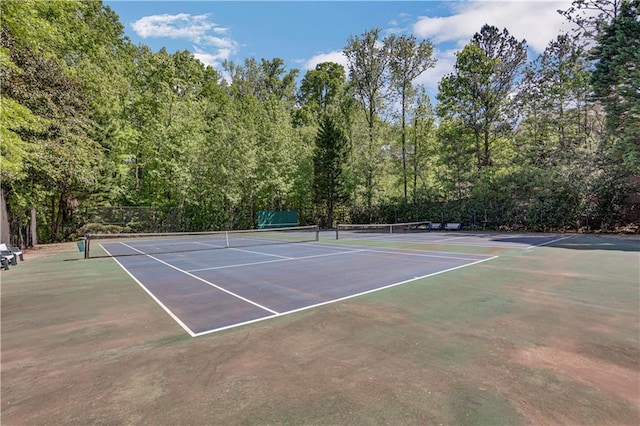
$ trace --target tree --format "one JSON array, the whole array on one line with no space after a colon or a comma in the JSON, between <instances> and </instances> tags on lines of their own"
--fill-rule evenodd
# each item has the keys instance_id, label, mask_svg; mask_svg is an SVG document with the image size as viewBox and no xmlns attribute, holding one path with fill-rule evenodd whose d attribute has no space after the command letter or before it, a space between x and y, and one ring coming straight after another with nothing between
<instances>
[{"instance_id":1,"label":"tree","mask_svg":"<svg viewBox=\"0 0 640 426\"><path fill-rule=\"evenodd\" d=\"M261 61L261 83L262 95L258 97L264 99L269 95L273 96L280 101L284 102L289 106L293 106L294 101L295 83L299 70L295 68L286 73L284 61L278 57L271 60L267 60L263 58Z\"/></svg>"},{"instance_id":2,"label":"tree","mask_svg":"<svg viewBox=\"0 0 640 426\"><path fill-rule=\"evenodd\" d=\"M60 229L68 222L73 228L72 213L78 203L91 197L96 190L96 181L101 180L103 159L101 147L93 142L103 138L107 122L97 122L98 111L105 112L111 104L96 93L107 94L117 75L106 65L118 56L117 49L121 45L123 27L114 13L99 0L80 2L4 1L0 3L2 26L0 60L3 70L3 110L6 106L13 117L8 125L3 127L3 143L10 139L12 144L22 141L27 143L22 163L13 162L21 178L14 177L9 181L3 180L3 190L9 193L10 214L20 234L20 243L36 242L35 226L36 208L42 214L45 207L51 214L41 222L49 227L49 238L65 238ZM21 224L26 216L32 236L23 240ZM12 156L20 153L20 149L12 149Z\"/></svg>"},{"instance_id":3,"label":"tree","mask_svg":"<svg viewBox=\"0 0 640 426\"><path fill-rule=\"evenodd\" d=\"M319 124L323 115L329 113L328 109L336 104L343 94L345 89L346 77L345 71L342 65L330 62L327 62L316 65L315 69L307 72L301 82L300 90L298 100L302 107L310 112Z\"/></svg>"},{"instance_id":4,"label":"tree","mask_svg":"<svg viewBox=\"0 0 640 426\"><path fill-rule=\"evenodd\" d=\"M435 118L433 108L429 97L424 87L420 87L415 96L415 105L412 111L412 125L410 129L410 139L413 143L413 153L411 157L413 168L413 183L412 190L413 202L417 204L418 198L418 180L420 177L423 181L427 181L424 171L431 147L426 143L432 139L434 128Z\"/></svg>"},{"instance_id":5,"label":"tree","mask_svg":"<svg viewBox=\"0 0 640 426\"><path fill-rule=\"evenodd\" d=\"M316 139L316 144L314 152L314 168L313 187L316 201L325 204L327 217L327 226L333 227L333 217L335 206L339 203L345 200L343 169L346 161L348 144L344 134L330 116L325 115L321 122Z\"/></svg>"},{"instance_id":6,"label":"tree","mask_svg":"<svg viewBox=\"0 0 640 426\"><path fill-rule=\"evenodd\" d=\"M33 133L34 128L29 126L13 130L23 139L30 141L34 149L33 155L28 156L24 165L25 172L24 182L20 180L8 183L15 189L19 188L23 198L27 195L26 188L30 187L32 192L27 198L48 198L50 210L49 222L51 239L56 240L63 238L62 227L70 215L69 208L80 199L87 197L94 189L98 179L97 168L102 157L101 148L90 138L91 120L91 108L78 80L65 74L63 66L53 58L49 59L33 54L30 50L13 47L11 59L23 72L10 72L2 82L2 90L10 98L23 105L38 116L46 119L48 126L41 125L38 133ZM40 193L35 194L37 187Z\"/></svg>"},{"instance_id":7,"label":"tree","mask_svg":"<svg viewBox=\"0 0 640 426\"><path fill-rule=\"evenodd\" d=\"M368 141L365 151L365 171L365 195L367 206L371 207L374 194L374 180L377 172L376 143L376 136L375 127L378 111L380 107L382 91L386 83L386 74L388 67L388 52L379 40L380 29L376 28L365 32L362 36L350 36L347 46L343 50L348 62L350 80L353 85L354 92L364 112L368 128Z\"/></svg>"},{"instance_id":8,"label":"tree","mask_svg":"<svg viewBox=\"0 0 640 426\"><path fill-rule=\"evenodd\" d=\"M401 114L401 146L404 198L406 204L407 200L407 153L406 144L407 134L406 119L408 104L413 92L413 80L428 69L435 66L436 61L433 57L433 46L430 41L423 41L418 43L415 36L390 36L384 41L389 51L389 61L391 73L391 85L400 98Z\"/></svg>"},{"instance_id":9,"label":"tree","mask_svg":"<svg viewBox=\"0 0 640 426\"><path fill-rule=\"evenodd\" d=\"M292 199L299 199L298 193L294 196L294 188L311 187L303 183L299 173L299 167L304 167L310 154L294 124L294 94L296 69L285 74L282 60L277 58L271 61L262 60L260 67L254 59L246 60L244 66L237 66L227 61L225 65L233 80L228 90L237 107L243 109L243 116L238 118L246 126L237 133L243 137L235 142L241 144L244 150L237 153L245 171L240 181L246 186L240 199L253 218L258 209L281 209L289 205ZM311 176L307 174L305 179L310 180Z\"/></svg>"},{"instance_id":10,"label":"tree","mask_svg":"<svg viewBox=\"0 0 640 426\"><path fill-rule=\"evenodd\" d=\"M265 101L268 97L272 96L281 101L285 102L289 107L293 107L295 100L295 80L300 70L294 69L286 72L283 59L275 58L271 60L261 59L259 64L255 58L248 58L244 60L244 65L237 65L230 61L224 61L223 66L225 70L231 77L233 90L236 90L240 96L251 94L261 101Z\"/></svg>"},{"instance_id":11,"label":"tree","mask_svg":"<svg viewBox=\"0 0 640 426\"><path fill-rule=\"evenodd\" d=\"M26 174L26 165L29 161L30 156L37 150L37 146L24 135L24 133L41 133L48 122L34 114L31 110L8 97L2 97L0 120L0 181L4 183L0 188L0 237L2 241L11 241L10 226L5 192L9 191L13 185L12 182L19 182ZM19 204L25 204L18 207L28 208L26 199L20 196ZM34 233L33 244L37 244L37 237ZM21 241L19 245L24 245L25 241Z\"/></svg>"},{"instance_id":12,"label":"tree","mask_svg":"<svg viewBox=\"0 0 640 426\"><path fill-rule=\"evenodd\" d=\"M612 21L618 14L622 4L629 0L573 0L571 6L566 10L558 10L558 12L568 20L576 25L576 29L577 37L582 40L586 44L597 36L601 32L603 27Z\"/></svg>"},{"instance_id":13,"label":"tree","mask_svg":"<svg viewBox=\"0 0 640 426\"><path fill-rule=\"evenodd\" d=\"M440 101L439 112L441 116L460 117L473 135L475 146L478 171L492 164L492 146L497 138L510 133L514 121L510 107L510 95L526 59L525 40L518 42L505 28L501 33L496 27L484 25L479 33L475 34L470 43L458 52L454 72L444 77L440 83L438 97Z\"/></svg>"},{"instance_id":14,"label":"tree","mask_svg":"<svg viewBox=\"0 0 640 426\"><path fill-rule=\"evenodd\" d=\"M592 82L595 98L603 104L606 112L606 123L608 134L613 141L612 154L626 164L630 170L638 170L640 166L640 89L640 0L629 0L622 2L620 11L610 23L604 26L596 38L597 44L591 53L596 62L592 75Z\"/></svg>"},{"instance_id":15,"label":"tree","mask_svg":"<svg viewBox=\"0 0 640 426\"><path fill-rule=\"evenodd\" d=\"M523 152L529 154L534 165L541 166L550 166L570 163L576 156L576 150L580 149L585 150L594 145L593 141L598 135L594 130L594 123L599 114L589 97L590 92L588 66L586 53L577 41L564 33L551 42L543 53L526 68L517 98L518 109L522 119L519 126L521 136L527 139Z\"/></svg>"},{"instance_id":16,"label":"tree","mask_svg":"<svg viewBox=\"0 0 640 426\"><path fill-rule=\"evenodd\" d=\"M460 118L447 118L440 123L435 134L439 145L436 165L438 174L441 178L439 183L442 187L442 193L446 194L445 198L448 198L449 194L455 194L454 199L461 199L468 195L468 190L472 175L474 150L472 138L465 128L465 125Z\"/></svg>"}]
</instances>

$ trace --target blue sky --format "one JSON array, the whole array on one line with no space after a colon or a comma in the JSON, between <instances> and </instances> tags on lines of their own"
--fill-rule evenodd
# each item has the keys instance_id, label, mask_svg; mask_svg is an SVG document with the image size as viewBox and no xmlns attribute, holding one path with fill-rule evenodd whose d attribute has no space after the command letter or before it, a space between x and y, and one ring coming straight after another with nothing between
<instances>
[{"instance_id":1,"label":"blue sky","mask_svg":"<svg viewBox=\"0 0 640 426\"><path fill-rule=\"evenodd\" d=\"M441 77L452 70L456 54L485 23L505 28L518 39L526 39L532 56L537 56L558 33L570 30L570 25L556 10L570 8L571 0L451 1L187 1L143 1L112 0L103 2L118 14L128 37L135 43L144 43L156 51L165 46L169 52L187 49L203 62L219 70L223 60L228 59L240 64L248 57L272 59L276 57L283 59L287 67L301 69L301 75L321 62L331 61L347 65L341 52L350 36L359 35L372 28L380 28L384 34L414 34L419 40L428 39L434 42L437 65L416 79L416 83L425 84L433 94Z\"/></svg>"}]
</instances>

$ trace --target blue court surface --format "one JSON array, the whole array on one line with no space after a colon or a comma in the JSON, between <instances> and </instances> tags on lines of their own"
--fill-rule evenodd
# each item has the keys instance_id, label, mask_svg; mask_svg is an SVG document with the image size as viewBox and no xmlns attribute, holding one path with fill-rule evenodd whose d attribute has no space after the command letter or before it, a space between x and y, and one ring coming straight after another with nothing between
<instances>
[{"instance_id":1,"label":"blue court surface","mask_svg":"<svg viewBox=\"0 0 640 426\"><path fill-rule=\"evenodd\" d=\"M194 251L185 246L183 252L163 253L150 247L158 242L139 241L123 243L112 241L100 244L108 253L116 253L125 245L127 250L139 248L140 252L153 254L126 255L114 257L125 271L176 321L192 336L198 336L343 300L489 260L495 257L480 255L373 248L350 245L336 245L319 242L272 245L256 245L251 247L196 250L202 246L194 240Z\"/></svg>"}]
</instances>

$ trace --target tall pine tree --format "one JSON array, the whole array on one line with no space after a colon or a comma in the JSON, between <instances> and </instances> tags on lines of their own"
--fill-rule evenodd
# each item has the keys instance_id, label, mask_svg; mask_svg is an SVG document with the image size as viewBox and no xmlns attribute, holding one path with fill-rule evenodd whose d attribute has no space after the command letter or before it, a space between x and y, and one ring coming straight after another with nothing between
<instances>
[{"instance_id":1,"label":"tall pine tree","mask_svg":"<svg viewBox=\"0 0 640 426\"><path fill-rule=\"evenodd\" d=\"M640 165L640 88L640 0L629 0L623 2L618 14L609 25L606 25L596 38L598 44L592 51L593 58L597 60L592 76L592 81L595 97L604 105L607 117L606 122L608 132L613 141L613 156L619 158L628 166L637 169Z\"/></svg>"},{"instance_id":2,"label":"tall pine tree","mask_svg":"<svg viewBox=\"0 0 640 426\"><path fill-rule=\"evenodd\" d=\"M335 208L339 203L344 201L346 197L344 190L343 167L347 159L348 147L347 140L342 131L331 117L325 115L321 123L316 139L316 145L314 155L314 177L313 182L314 194L316 202L323 204L326 208L327 226L332 228Z\"/></svg>"}]
</instances>

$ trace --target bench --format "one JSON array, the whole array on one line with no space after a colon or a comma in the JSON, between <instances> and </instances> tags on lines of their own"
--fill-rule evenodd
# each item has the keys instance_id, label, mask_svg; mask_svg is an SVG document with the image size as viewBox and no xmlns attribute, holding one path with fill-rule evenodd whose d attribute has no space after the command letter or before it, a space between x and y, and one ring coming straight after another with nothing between
<instances>
[{"instance_id":1,"label":"bench","mask_svg":"<svg viewBox=\"0 0 640 426\"><path fill-rule=\"evenodd\" d=\"M460 230L461 228L461 224L459 223L447 223L445 226L445 230Z\"/></svg>"},{"instance_id":2,"label":"bench","mask_svg":"<svg viewBox=\"0 0 640 426\"><path fill-rule=\"evenodd\" d=\"M10 263L13 265L17 265L17 256L10 251L6 245L7 244L0 244L0 255Z\"/></svg>"},{"instance_id":3,"label":"bench","mask_svg":"<svg viewBox=\"0 0 640 426\"><path fill-rule=\"evenodd\" d=\"M21 262L24 261L23 253L21 249L18 247L14 246L10 246L9 249L10 253L18 257Z\"/></svg>"}]
</instances>

